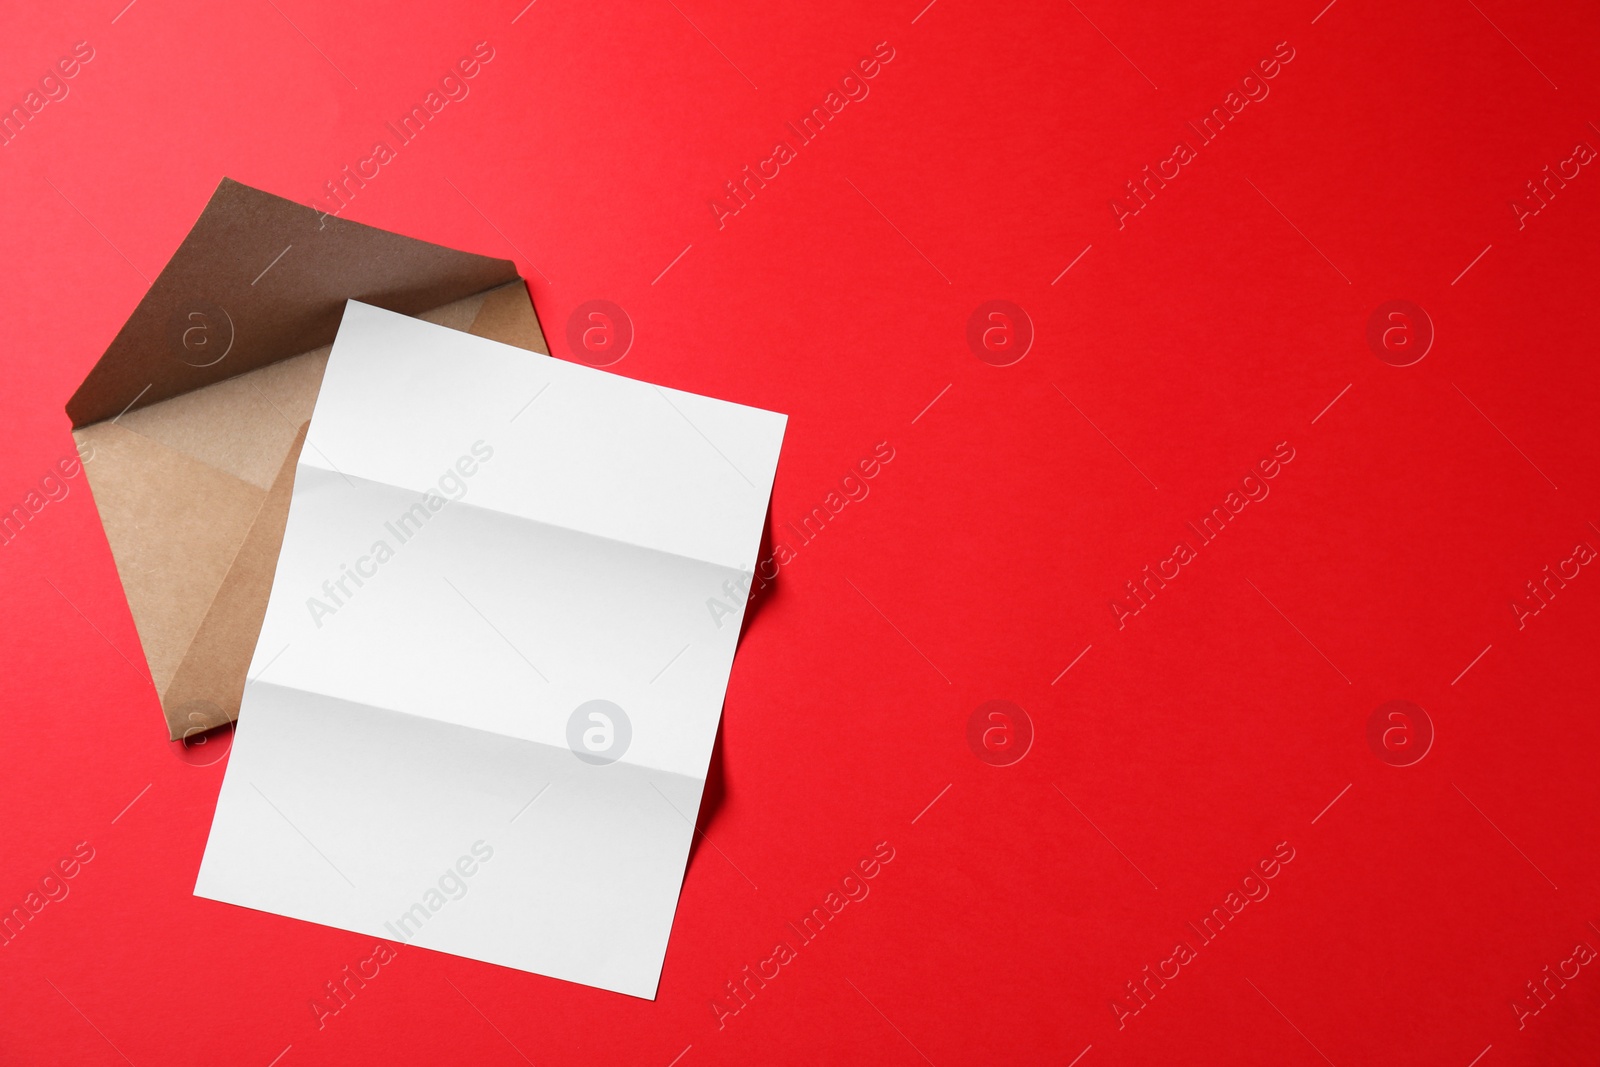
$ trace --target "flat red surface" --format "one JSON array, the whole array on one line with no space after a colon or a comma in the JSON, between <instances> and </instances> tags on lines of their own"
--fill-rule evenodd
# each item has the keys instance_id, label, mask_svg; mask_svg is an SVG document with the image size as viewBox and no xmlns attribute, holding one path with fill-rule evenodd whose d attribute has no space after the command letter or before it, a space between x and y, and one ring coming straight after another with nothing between
<instances>
[{"instance_id":1,"label":"flat red surface","mask_svg":"<svg viewBox=\"0 0 1600 1067\"><path fill-rule=\"evenodd\" d=\"M94 856L0 952L0 1059L9 1064L711 1063L1578 1064L1600 1056L1600 870L1597 684L1600 570L1578 561L1600 547L1593 322L1600 198L1597 12L1589 5L1485 1L1014 5L744 5L708 0L463 4L72 0L11 10L0 45L7 108L84 40L94 55L0 152L4 324L0 505L20 504L72 445L62 407L224 175L331 209L324 191L481 40L494 58L342 211L348 218L518 261L558 356L574 308L600 298L626 309L636 338L616 372L789 413L773 508L779 539L884 441L894 458L788 562L745 633L727 699L719 761L655 1003L406 947L320 1027L311 1001L374 948L369 939L191 897L223 764L186 762L168 741L108 550L81 475L0 550L1 908L18 905L83 841ZM1020 362L995 367L968 345L969 318L993 299L1024 309L1033 341ZM1008 767L969 745L969 719L992 699L1026 709L1032 746ZM894 857L810 944L789 929L883 841ZM892 56L807 144L790 130L876 48ZM779 169L737 212L710 206L746 165ZM1394 299L1414 306L1372 345L1368 320ZM1146 566L1175 577L1116 611ZM1190 528L1216 507L1229 519L1214 541ZM1210 142L1193 128L1216 107L1228 120ZM1412 702L1409 718L1368 723L1393 700ZM1211 941L1195 929L1218 907L1228 921Z\"/></svg>"}]
</instances>

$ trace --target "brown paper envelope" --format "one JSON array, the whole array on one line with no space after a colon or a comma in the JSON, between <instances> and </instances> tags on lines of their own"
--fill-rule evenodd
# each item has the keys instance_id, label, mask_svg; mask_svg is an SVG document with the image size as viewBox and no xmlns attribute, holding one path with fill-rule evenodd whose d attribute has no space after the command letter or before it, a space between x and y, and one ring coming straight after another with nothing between
<instances>
[{"instance_id":1,"label":"brown paper envelope","mask_svg":"<svg viewBox=\"0 0 1600 1067\"><path fill-rule=\"evenodd\" d=\"M225 179L186 240L68 405L91 487L173 740L235 719L264 614L286 521L295 467L345 299L355 298L534 351L548 352L525 286L509 262L455 251L337 219Z\"/></svg>"}]
</instances>

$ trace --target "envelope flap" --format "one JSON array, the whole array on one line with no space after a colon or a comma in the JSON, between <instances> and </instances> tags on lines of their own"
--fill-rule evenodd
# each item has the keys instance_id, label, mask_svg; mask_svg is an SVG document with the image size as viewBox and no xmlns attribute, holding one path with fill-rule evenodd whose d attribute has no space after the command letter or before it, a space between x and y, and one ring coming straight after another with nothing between
<instances>
[{"instance_id":1,"label":"envelope flap","mask_svg":"<svg viewBox=\"0 0 1600 1067\"><path fill-rule=\"evenodd\" d=\"M157 692L164 693L259 510L266 491L202 461L107 420L76 432L80 449L94 456L85 469Z\"/></svg>"},{"instance_id":2,"label":"envelope flap","mask_svg":"<svg viewBox=\"0 0 1600 1067\"><path fill-rule=\"evenodd\" d=\"M347 297L412 316L517 279L512 262L458 251L332 216L224 178L197 222L66 407L74 429L202 387L332 343Z\"/></svg>"},{"instance_id":3,"label":"envelope flap","mask_svg":"<svg viewBox=\"0 0 1600 1067\"><path fill-rule=\"evenodd\" d=\"M285 528L294 481L295 465L308 428L303 424L298 430L232 561L161 698L172 740L236 720L244 688L246 671L256 644L267 603Z\"/></svg>"}]
</instances>

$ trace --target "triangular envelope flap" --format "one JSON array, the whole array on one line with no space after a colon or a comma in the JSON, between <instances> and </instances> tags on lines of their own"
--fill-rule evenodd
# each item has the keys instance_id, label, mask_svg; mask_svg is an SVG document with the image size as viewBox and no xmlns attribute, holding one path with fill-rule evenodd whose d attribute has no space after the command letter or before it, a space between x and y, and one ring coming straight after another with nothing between
<instances>
[{"instance_id":1,"label":"triangular envelope flap","mask_svg":"<svg viewBox=\"0 0 1600 1067\"><path fill-rule=\"evenodd\" d=\"M165 692L268 492L108 420L76 432L80 450L92 455L85 469L158 695Z\"/></svg>"},{"instance_id":2,"label":"triangular envelope flap","mask_svg":"<svg viewBox=\"0 0 1600 1067\"><path fill-rule=\"evenodd\" d=\"M224 178L196 223L66 408L75 429L332 343L346 299L355 299L411 316L512 281L519 276L511 261L465 253L332 216Z\"/></svg>"},{"instance_id":3,"label":"triangular envelope flap","mask_svg":"<svg viewBox=\"0 0 1600 1067\"><path fill-rule=\"evenodd\" d=\"M258 510L168 686L160 693L172 740L222 725L237 718L250 662L261 627L284 534L292 492L296 462L309 425L301 425L268 492Z\"/></svg>"}]
</instances>

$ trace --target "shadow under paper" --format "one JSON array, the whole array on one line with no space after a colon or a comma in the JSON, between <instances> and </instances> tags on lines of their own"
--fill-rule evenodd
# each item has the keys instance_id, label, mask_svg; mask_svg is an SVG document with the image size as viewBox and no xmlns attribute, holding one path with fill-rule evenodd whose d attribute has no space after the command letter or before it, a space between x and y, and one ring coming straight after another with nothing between
<instances>
[{"instance_id":1,"label":"shadow under paper","mask_svg":"<svg viewBox=\"0 0 1600 1067\"><path fill-rule=\"evenodd\" d=\"M725 704L723 720L719 724L707 771L700 809L688 858L688 867L693 867L708 832L725 801L727 793L724 759L724 729L727 709ZM769 500L756 566L756 576L752 578L751 593L741 625L739 644L743 641L753 621L778 591L776 568L773 579L764 580L758 575L765 562L772 559L772 506ZM737 670L737 651L734 664Z\"/></svg>"}]
</instances>

